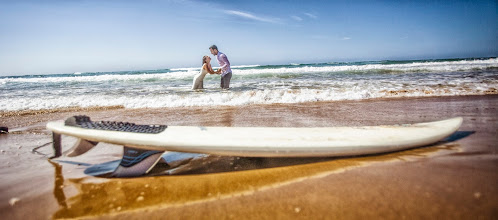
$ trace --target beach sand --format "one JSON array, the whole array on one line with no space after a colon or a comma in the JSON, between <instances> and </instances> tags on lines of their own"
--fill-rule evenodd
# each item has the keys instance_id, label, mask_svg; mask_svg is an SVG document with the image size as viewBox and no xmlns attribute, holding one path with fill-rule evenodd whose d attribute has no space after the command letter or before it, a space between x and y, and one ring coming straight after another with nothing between
<instances>
[{"instance_id":1,"label":"beach sand","mask_svg":"<svg viewBox=\"0 0 498 220\"><path fill-rule=\"evenodd\" d=\"M364 219L372 218L399 219L497 219L498 212L498 95L384 99L357 101L321 102L292 104L144 109L126 109L118 107L106 109L68 109L49 111L2 113L0 126L8 126L11 133L0 136L0 216L4 219L41 219L64 218L135 219ZM222 157L210 166L184 175L112 179L89 176L83 172L91 165L119 159L121 148L106 145L98 146L85 155L73 158L61 157L56 163L48 160L51 153L51 134L43 128L47 122L82 114L88 115L94 120L128 121L140 124L193 125L210 126L278 126L291 127L360 126L417 123L459 116L465 118L462 126L452 139L431 146L387 154L358 157L261 159ZM63 140L64 150L70 147L71 137Z\"/></svg>"}]
</instances>

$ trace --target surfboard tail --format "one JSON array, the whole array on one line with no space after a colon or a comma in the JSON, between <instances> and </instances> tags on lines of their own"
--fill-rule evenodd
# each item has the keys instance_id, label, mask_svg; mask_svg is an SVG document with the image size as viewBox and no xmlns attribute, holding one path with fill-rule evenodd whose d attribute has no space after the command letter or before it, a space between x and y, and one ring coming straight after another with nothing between
<instances>
[{"instance_id":1,"label":"surfboard tail","mask_svg":"<svg viewBox=\"0 0 498 220\"><path fill-rule=\"evenodd\" d=\"M124 146L123 156L119 165L110 177L134 177L143 175L148 173L159 161L164 151L145 150Z\"/></svg>"}]
</instances>

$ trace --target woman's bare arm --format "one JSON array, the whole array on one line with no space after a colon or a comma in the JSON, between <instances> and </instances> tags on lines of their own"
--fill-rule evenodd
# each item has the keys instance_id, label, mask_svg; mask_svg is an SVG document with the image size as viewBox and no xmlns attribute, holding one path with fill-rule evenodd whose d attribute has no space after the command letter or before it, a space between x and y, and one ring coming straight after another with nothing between
<instances>
[{"instance_id":1,"label":"woman's bare arm","mask_svg":"<svg viewBox=\"0 0 498 220\"><path fill-rule=\"evenodd\" d=\"M213 70L210 64L208 62L206 65L206 70L211 74L219 74L214 71Z\"/></svg>"}]
</instances>

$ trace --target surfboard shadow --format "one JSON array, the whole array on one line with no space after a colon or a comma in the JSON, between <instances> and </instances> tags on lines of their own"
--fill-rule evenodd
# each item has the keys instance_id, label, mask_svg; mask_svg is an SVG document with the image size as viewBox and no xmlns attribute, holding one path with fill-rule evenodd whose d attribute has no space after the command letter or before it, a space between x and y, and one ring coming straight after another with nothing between
<instances>
[{"instance_id":1,"label":"surfboard shadow","mask_svg":"<svg viewBox=\"0 0 498 220\"><path fill-rule=\"evenodd\" d=\"M457 131L450 136L442 140L442 142L446 142L447 143L457 141L461 139L465 138L477 132L475 131Z\"/></svg>"},{"instance_id":2,"label":"surfboard shadow","mask_svg":"<svg viewBox=\"0 0 498 220\"><path fill-rule=\"evenodd\" d=\"M209 165L212 167L200 167L197 169L183 172L177 174L182 175L204 174L208 173L225 172L259 169L272 168L306 164L322 162L335 160L349 158L353 158L373 156L390 154L410 150L412 149L406 149L397 151L382 153L353 156L318 157L309 157L273 158L266 158L256 157L252 158L246 157L234 157L227 159L218 161ZM428 148L457 141L467 137L475 133L475 131L457 131L448 137L440 141L430 145L419 147L416 148Z\"/></svg>"},{"instance_id":3,"label":"surfboard shadow","mask_svg":"<svg viewBox=\"0 0 498 220\"><path fill-rule=\"evenodd\" d=\"M182 172L174 173L178 175L189 175L202 174L226 172L241 171L246 170L261 169L281 167L299 165L322 162L335 160L349 158L353 158L373 156L386 155L406 151L412 149L406 149L397 151L382 153L363 155L356 156L322 157L300 157L282 158L242 157L224 157L210 163L209 166L199 167L196 169L186 170ZM448 137L440 141L430 145L419 147L416 148L427 148L450 143L463 139L475 133L475 131L457 131Z\"/></svg>"},{"instance_id":4,"label":"surfboard shadow","mask_svg":"<svg viewBox=\"0 0 498 220\"><path fill-rule=\"evenodd\" d=\"M390 152L357 156L325 157L301 157L279 158L247 157L238 157L222 156L202 154L175 152L167 152L163 154L160 161L146 176L175 175L193 175L251 170L272 168L299 165L315 163L335 160L349 158L353 158L384 155L411 150L409 149ZM119 164L120 160L116 160L94 165L88 164L82 164L88 166L84 172L85 174L99 177L110 177L112 173ZM453 142L463 139L475 133L475 131L457 131L450 136L436 143L418 148L428 148ZM75 164L77 162L67 161L57 161L59 162Z\"/></svg>"},{"instance_id":5,"label":"surfboard shadow","mask_svg":"<svg viewBox=\"0 0 498 220\"><path fill-rule=\"evenodd\" d=\"M74 161L64 160L50 160L48 161L52 163L52 161L54 161L58 163L63 163L75 165L82 166L92 166L92 164L88 163Z\"/></svg>"},{"instance_id":6,"label":"surfboard shadow","mask_svg":"<svg viewBox=\"0 0 498 220\"><path fill-rule=\"evenodd\" d=\"M231 172L247 170L261 169L288 166L313 163L327 161L337 159L337 157L309 158L280 158L238 157L222 156L202 154L197 154L177 152L168 152L163 154L159 163L151 169L149 173L143 176L181 175L189 175ZM87 175L106 178L112 177L112 174L119 165L121 160L114 160L108 162L96 164L83 164L88 167L83 171ZM68 161L56 161L58 162L83 165L76 162Z\"/></svg>"}]
</instances>

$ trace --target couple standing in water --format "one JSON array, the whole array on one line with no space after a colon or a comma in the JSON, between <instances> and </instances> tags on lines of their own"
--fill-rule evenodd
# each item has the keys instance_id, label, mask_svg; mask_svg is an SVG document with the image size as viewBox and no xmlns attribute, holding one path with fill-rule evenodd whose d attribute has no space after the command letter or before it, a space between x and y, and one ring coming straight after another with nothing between
<instances>
[{"instance_id":1,"label":"couple standing in water","mask_svg":"<svg viewBox=\"0 0 498 220\"><path fill-rule=\"evenodd\" d=\"M214 71L210 63L211 59L209 56L204 56L202 59L203 64L199 74L196 75L193 80L193 85L192 89L203 89L203 80L207 73L212 74L221 74L221 80L220 87L223 89L229 89L229 86L232 75L232 72L230 67L230 63L227 57L224 53L218 51L217 45L212 45L209 49L211 54L215 55L220 67L217 71Z\"/></svg>"}]
</instances>

